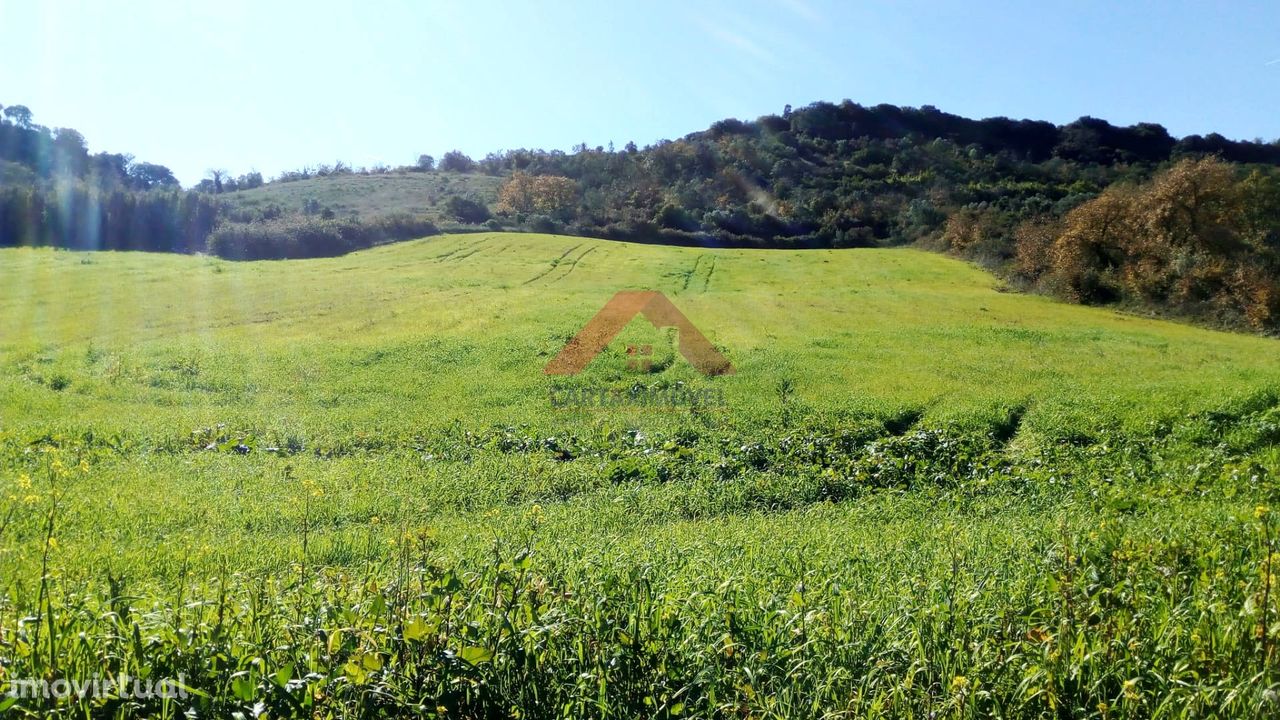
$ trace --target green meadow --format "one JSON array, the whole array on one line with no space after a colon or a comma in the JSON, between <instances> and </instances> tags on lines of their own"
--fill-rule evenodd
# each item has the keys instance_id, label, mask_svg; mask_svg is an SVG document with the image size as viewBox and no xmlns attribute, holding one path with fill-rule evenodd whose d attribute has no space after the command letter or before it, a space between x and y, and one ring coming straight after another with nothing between
<instances>
[{"instance_id":1,"label":"green meadow","mask_svg":"<svg viewBox=\"0 0 1280 720\"><path fill-rule=\"evenodd\" d=\"M1272 338L1232 334L1015 293L977 267L916 249L779 251L673 248L548 235L489 233L439 236L330 259L242 263L192 256L6 249L0 260L0 678L182 677L183 698L60 699L0 696L0 709L15 717L1129 717L1265 717L1280 713L1280 627L1273 561L1280 468L1280 345ZM704 378L678 354L676 334L636 318L582 374L549 377L542 368L618 290L661 290L735 366L735 374ZM629 391L714 390L724 403L705 407L553 407L551 394L569 389ZM651 364L633 368L627 346L652 346Z\"/></svg>"}]
</instances>

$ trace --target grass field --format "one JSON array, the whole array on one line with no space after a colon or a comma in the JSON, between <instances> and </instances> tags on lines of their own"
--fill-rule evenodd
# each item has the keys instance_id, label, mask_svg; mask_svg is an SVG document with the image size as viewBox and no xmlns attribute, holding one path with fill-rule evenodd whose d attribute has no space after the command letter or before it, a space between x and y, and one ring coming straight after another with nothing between
<instances>
[{"instance_id":1,"label":"grass field","mask_svg":"<svg viewBox=\"0 0 1280 720\"><path fill-rule=\"evenodd\" d=\"M988 273L942 256L911 250L759 251L655 247L542 234L441 236L324 260L248 263L169 255L0 250L0 665L0 678L182 677L189 698L104 701L0 700L15 717L153 716L266 717L1264 717L1280 712L1272 505L1280 491L1280 347L1274 339L1222 333L1005 292ZM677 355L674 333L634 321L583 374L549 377L541 369L617 290L661 290L734 363L736 374L704 378ZM723 408L568 409L551 406L552 390L706 388L723 395ZM649 371L629 369L626 345L653 346Z\"/></svg>"},{"instance_id":2,"label":"grass field","mask_svg":"<svg viewBox=\"0 0 1280 720\"><path fill-rule=\"evenodd\" d=\"M368 175L339 175L288 182L269 183L258 188L223 194L221 198L234 209L259 211L271 205L280 206L287 213L299 213L308 199L330 209L339 217L357 216L370 217L392 213L405 213L441 220L453 220L442 215L446 200L453 195L473 196L490 205L495 201L502 178L494 176L445 172L417 173L395 173Z\"/></svg>"}]
</instances>

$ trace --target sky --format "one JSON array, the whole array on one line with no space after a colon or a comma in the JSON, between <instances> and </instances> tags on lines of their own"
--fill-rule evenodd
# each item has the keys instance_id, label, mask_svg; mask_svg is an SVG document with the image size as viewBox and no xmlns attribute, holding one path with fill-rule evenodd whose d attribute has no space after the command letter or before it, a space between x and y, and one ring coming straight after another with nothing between
<instances>
[{"instance_id":1,"label":"sky","mask_svg":"<svg viewBox=\"0 0 1280 720\"><path fill-rule=\"evenodd\" d=\"M420 154L460 149L473 156L520 147L568 150L575 145L644 144L685 135L726 117L749 119L818 101L930 106L968 117L1010 116L1065 123L1087 114L1124 125L1145 121L1162 123L1176 135L1218 132L1235 139L1280 139L1280 2L1043 0L1039 2L818 0L515 0L219 1L215 2L0 0L0 105L26 104L44 126L77 128L94 151L123 152L170 167L187 186L214 168L267 175L339 160L355 166L412 164Z\"/></svg>"}]
</instances>

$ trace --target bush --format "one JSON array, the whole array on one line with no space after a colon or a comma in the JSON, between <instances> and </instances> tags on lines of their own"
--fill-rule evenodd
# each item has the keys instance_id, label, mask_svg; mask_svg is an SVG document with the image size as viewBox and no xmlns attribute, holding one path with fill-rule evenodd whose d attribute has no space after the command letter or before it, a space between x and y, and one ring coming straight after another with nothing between
<instances>
[{"instance_id":1,"label":"bush","mask_svg":"<svg viewBox=\"0 0 1280 720\"><path fill-rule=\"evenodd\" d=\"M302 218L279 219L262 222L240 223L226 223L218 227L208 239L207 250L210 254L227 259L242 260L286 259L332 257L384 243L434 235L440 231L430 221L406 215L394 215L367 221Z\"/></svg>"},{"instance_id":2,"label":"bush","mask_svg":"<svg viewBox=\"0 0 1280 720\"><path fill-rule=\"evenodd\" d=\"M475 199L454 195L447 201L445 210L448 215L461 222L469 224L482 224L489 220L491 216L488 206Z\"/></svg>"},{"instance_id":3,"label":"bush","mask_svg":"<svg viewBox=\"0 0 1280 720\"><path fill-rule=\"evenodd\" d=\"M465 173L474 171L475 167L475 162L468 156L460 151L455 150L446 153L439 162L438 167L440 170L448 172L458 172Z\"/></svg>"},{"instance_id":4,"label":"bush","mask_svg":"<svg viewBox=\"0 0 1280 720\"><path fill-rule=\"evenodd\" d=\"M537 233L554 234L560 229L558 224L550 217L543 215L534 215L528 219L527 225L530 231Z\"/></svg>"}]
</instances>

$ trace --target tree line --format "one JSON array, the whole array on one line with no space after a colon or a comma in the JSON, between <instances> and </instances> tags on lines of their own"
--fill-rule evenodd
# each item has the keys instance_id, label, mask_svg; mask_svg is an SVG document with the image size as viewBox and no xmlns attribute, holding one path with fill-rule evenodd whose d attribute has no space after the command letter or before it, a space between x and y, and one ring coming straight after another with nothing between
<instances>
[{"instance_id":1,"label":"tree line","mask_svg":"<svg viewBox=\"0 0 1280 720\"><path fill-rule=\"evenodd\" d=\"M1022 286L1081 303L1126 303L1259 330L1280 331L1280 142L1233 141L1216 134L1175 138L1163 127L1148 122L1122 128L1089 116L1066 125L1004 118L969 120L931 108L865 107L846 101L840 104L820 103L751 121L723 120L704 131L641 149L630 143L620 150L579 146L571 153L520 150L492 154L475 163L477 171L510 176L494 208L496 221L527 229L650 242L747 247L844 247L918 244L976 260Z\"/></svg>"},{"instance_id":2,"label":"tree line","mask_svg":"<svg viewBox=\"0 0 1280 720\"><path fill-rule=\"evenodd\" d=\"M217 203L207 195L183 191L171 171L163 165L135 160L131 155L101 152L90 155L84 136L70 128L51 129L35 123L32 111L23 105L0 106L0 246L30 245L63 247L84 250L141 250L175 252L201 252L218 220Z\"/></svg>"}]
</instances>

